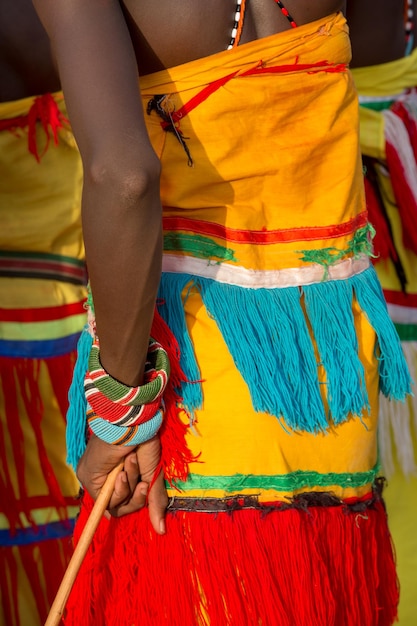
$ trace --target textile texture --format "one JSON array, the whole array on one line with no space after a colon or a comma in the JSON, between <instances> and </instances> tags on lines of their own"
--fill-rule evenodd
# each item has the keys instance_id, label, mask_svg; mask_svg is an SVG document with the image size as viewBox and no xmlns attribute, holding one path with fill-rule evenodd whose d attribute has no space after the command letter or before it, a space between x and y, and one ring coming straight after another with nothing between
<instances>
[{"instance_id":1,"label":"textile texture","mask_svg":"<svg viewBox=\"0 0 417 626\"><path fill-rule=\"evenodd\" d=\"M0 209L2 226L0 231L0 419L1 470L0 475L0 625L5 626L38 626L44 622L72 553L72 534L78 507L79 483L65 461L65 417L68 405L67 397L76 358L76 345L86 319L84 301L86 296L84 258L80 218L80 206L82 175L80 158L67 122L62 93L0 104Z\"/></svg>"},{"instance_id":2,"label":"textile texture","mask_svg":"<svg viewBox=\"0 0 417 626\"><path fill-rule=\"evenodd\" d=\"M182 367L188 382L181 385L183 404L191 422L185 440L195 460L188 463L188 475L170 487L166 537L156 537L149 528L146 510L121 520L103 521L69 600L65 624L124 624L310 626L389 626L397 614L398 590L392 548L378 483L377 424L379 390L389 398L404 400L411 389L410 377L371 262L373 228L368 224L358 138L357 98L349 69L350 47L345 20L339 14L299 28L146 77L139 81L150 138L162 164L161 192L164 209L164 256L158 310L178 341ZM80 534L91 504L85 499L75 536Z\"/></svg>"}]
</instances>

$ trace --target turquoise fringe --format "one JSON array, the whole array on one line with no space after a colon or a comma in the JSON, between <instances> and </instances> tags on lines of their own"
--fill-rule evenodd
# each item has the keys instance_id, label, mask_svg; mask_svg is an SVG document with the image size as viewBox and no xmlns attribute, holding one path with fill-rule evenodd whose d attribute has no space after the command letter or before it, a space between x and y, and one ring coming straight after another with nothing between
<instances>
[{"instance_id":1,"label":"turquoise fringe","mask_svg":"<svg viewBox=\"0 0 417 626\"><path fill-rule=\"evenodd\" d=\"M315 433L344 422L353 414L360 417L369 409L364 367L360 360L351 303L355 297L377 335L377 351L381 390L388 398L403 401L410 392L412 383L396 330L388 314L382 291L374 267L346 280L324 282L299 288L263 289L245 289L186 274L163 273L159 294L159 312L177 338L181 352L181 367L190 383L185 383L180 391L185 406L191 415L203 404L200 372L184 315L185 287L199 289L207 311L216 321L237 367L247 383L255 410L270 413L279 419L284 428ZM78 344L78 355L69 395L70 405L67 417L67 462L75 468L86 446L86 403L83 384L92 342L90 334L84 329ZM322 366L326 374L323 403L317 367ZM315 338L316 351L310 336L310 328ZM320 356L317 363L316 350Z\"/></svg>"},{"instance_id":2,"label":"turquoise fringe","mask_svg":"<svg viewBox=\"0 0 417 626\"><path fill-rule=\"evenodd\" d=\"M321 397L314 350L300 301L299 288L275 289L244 289L233 286L226 286L207 279L199 279L203 301L208 311L216 321L232 355L236 365L248 385L255 410L270 413L278 417L284 416L285 422L290 427L308 431L325 429L328 425Z\"/></svg>"},{"instance_id":3,"label":"turquoise fringe","mask_svg":"<svg viewBox=\"0 0 417 626\"><path fill-rule=\"evenodd\" d=\"M72 382L69 391L69 408L67 414L67 427L66 434L67 456L67 463L76 469L78 462L85 450L86 446L86 431L87 427L86 416L86 412L87 404L84 391L84 379L88 366L88 360L93 340L86 326L80 336L77 347L77 360L74 369Z\"/></svg>"},{"instance_id":4,"label":"turquoise fringe","mask_svg":"<svg viewBox=\"0 0 417 626\"><path fill-rule=\"evenodd\" d=\"M186 325L181 294L187 285L198 287L208 312L216 321L237 367L247 383L255 410L269 413L277 417L285 428L316 433L348 420L352 414L361 417L370 407L365 381L365 370L360 358L352 308L352 302L355 295L377 335L381 391L390 398L403 400L411 388L411 380L395 328L389 316L375 270L371 267L359 275L346 280L325 282L298 288L262 289L246 289L187 274L165 274L161 283L160 296L166 303L166 311L161 313L179 342L182 354L182 365L189 379L198 381L200 374ZM185 392L184 403L187 408L194 409L200 407L201 395L196 401L198 384L188 385L192 390L192 400ZM324 394L326 403L322 398L317 366L322 366L326 375ZM309 329L313 332L319 356L318 364ZM305 312L302 305L304 295Z\"/></svg>"},{"instance_id":5,"label":"turquoise fringe","mask_svg":"<svg viewBox=\"0 0 417 626\"><path fill-rule=\"evenodd\" d=\"M397 331L388 314L386 304L381 287L374 268L372 266L365 275L365 272L352 278L352 282L356 297L361 308L365 313L369 322L376 332L378 340L378 352L380 383L380 388L383 394L391 400L405 401L407 395L411 395L412 380L402 352L401 343Z\"/></svg>"},{"instance_id":6,"label":"turquoise fringe","mask_svg":"<svg viewBox=\"0 0 417 626\"><path fill-rule=\"evenodd\" d=\"M195 410L202 407L202 390L199 382L201 378L199 368L197 364L193 346L187 329L184 311L183 291L186 285L192 286L194 282L193 277L187 274L162 274L158 298L158 312L173 332L179 344L181 356L180 365L186 377L189 382L183 384L181 390L177 390L183 399L184 404L192 418Z\"/></svg>"},{"instance_id":7,"label":"turquoise fringe","mask_svg":"<svg viewBox=\"0 0 417 626\"><path fill-rule=\"evenodd\" d=\"M309 285L303 289L306 311L314 336L320 358L320 362L326 373L326 397L329 409L329 420L336 424L346 421L351 413L361 417L364 409L370 410L367 390L365 383L365 372L358 353L359 347L354 325L354 319L352 311L352 303L353 293L351 281L338 281Z\"/></svg>"}]
</instances>

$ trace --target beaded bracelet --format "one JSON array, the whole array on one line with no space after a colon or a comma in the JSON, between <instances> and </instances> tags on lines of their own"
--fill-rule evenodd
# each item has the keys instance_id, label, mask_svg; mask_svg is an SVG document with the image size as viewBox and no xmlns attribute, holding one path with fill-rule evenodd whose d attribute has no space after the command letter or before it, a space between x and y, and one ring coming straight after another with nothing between
<instances>
[{"instance_id":1,"label":"beaded bracelet","mask_svg":"<svg viewBox=\"0 0 417 626\"><path fill-rule=\"evenodd\" d=\"M102 440L109 444L121 446L136 446L152 439L157 433L163 421L163 412L160 408L153 418L144 423L137 426L123 427L117 426L99 417L91 410L87 410L87 421L90 428L94 434Z\"/></svg>"},{"instance_id":2,"label":"beaded bracelet","mask_svg":"<svg viewBox=\"0 0 417 626\"><path fill-rule=\"evenodd\" d=\"M88 365L89 378L93 386L107 398L113 402L123 406L135 406L152 403L162 396L167 383L170 371L169 359L166 352L159 343L150 338L145 369L145 375L152 371L156 371L156 376L150 378L149 382L137 387L130 387L118 381L105 371L100 362L100 351L98 339L96 338L91 349Z\"/></svg>"},{"instance_id":3,"label":"beaded bracelet","mask_svg":"<svg viewBox=\"0 0 417 626\"><path fill-rule=\"evenodd\" d=\"M152 418L160 407L161 401L160 397L152 403L134 406L129 406L121 405L110 400L99 391L96 388L92 382L87 371L84 382L85 397L94 412L102 418L111 423L118 426L131 426L138 425Z\"/></svg>"}]
</instances>

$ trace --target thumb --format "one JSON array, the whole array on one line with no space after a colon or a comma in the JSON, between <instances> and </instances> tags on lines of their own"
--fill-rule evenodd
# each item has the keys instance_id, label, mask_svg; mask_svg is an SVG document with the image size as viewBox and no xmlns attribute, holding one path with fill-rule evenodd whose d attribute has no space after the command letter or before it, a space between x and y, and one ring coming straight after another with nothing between
<instances>
[{"instance_id":1,"label":"thumb","mask_svg":"<svg viewBox=\"0 0 417 626\"><path fill-rule=\"evenodd\" d=\"M157 534L162 535L166 533L165 516L166 510L168 503L168 498L165 486L164 476L161 470L150 490L148 498L148 506L149 516L152 526Z\"/></svg>"}]
</instances>

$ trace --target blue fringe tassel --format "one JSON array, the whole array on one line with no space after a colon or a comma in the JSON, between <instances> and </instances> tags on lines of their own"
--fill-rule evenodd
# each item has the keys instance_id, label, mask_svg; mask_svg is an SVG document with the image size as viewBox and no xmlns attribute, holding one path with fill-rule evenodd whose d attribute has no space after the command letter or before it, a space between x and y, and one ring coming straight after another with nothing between
<instances>
[{"instance_id":1,"label":"blue fringe tassel","mask_svg":"<svg viewBox=\"0 0 417 626\"><path fill-rule=\"evenodd\" d=\"M365 313L369 322L377 334L379 353L377 354L379 362L380 388L382 392L387 398L404 402L407 395L411 394L412 380L401 347L401 343L394 325L388 314L386 304L381 287L374 268L370 267L368 271L351 278L356 297L361 308Z\"/></svg>"},{"instance_id":2,"label":"blue fringe tassel","mask_svg":"<svg viewBox=\"0 0 417 626\"><path fill-rule=\"evenodd\" d=\"M237 367L247 383L255 410L269 413L277 417L285 428L316 433L350 419L352 414L360 417L370 408L363 364L360 359L352 306L354 293L378 337L381 390L388 397L402 400L410 393L411 381L395 328L390 320L375 270L371 267L359 275L343 281L330 281L298 288L272 289L245 289L186 274L164 274L161 284L160 296L167 304L161 308L161 314L179 341L182 354L182 367L190 380L199 380L200 375L185 321L182 293L187 284L199 288L207 311L216 321ZM202 406L201 385L192 384L183 389L184 405L191 411ZM319 367L325 372L325 382L320 384L318 376Z\"/></svg>"},{"instance_id":3,"label":"blue fringe tassel","mask_svg":"<svg viewBox=\"0 0 417 626\"><path fill-rule=\"evenodd\" d=\"M270 413L278 417L284 416L286 424L293 429L314 432L325 429L328 425L321 396L314 350L300 301L300 292L298 288L278 289L247 289L221 284L205 279L199 279L202 289L202 298L207 309L216 321L238 368L248 385L255 410Z\"/></svg>"},{"instance_id":4,"label":"blue fringe tassel","mask_svg":"<svg viewBox=\"0 0 417 626\"><path fill-rule=\"evenodd\" d=\"M412 383L396 330L388 314L382 291L374 269L370 268L360 274L344 281L325 282L298 288L272 289L245 289L186 274L164 273L161 279L159 297L162 302L158 310L176 337L181 351L181 366L190 383L186 383L180 391L186 408L191 414L202 406L201 376L184 315L184 290L186 286L199 288L207 311L216 321L237 367L247 383L255 410L273 414L291 429L316 433L347 420L351 414L361 416L369 407L364 368L359 357L352 305L354 295L376 333L381 391L389 398L403 401L410 392ZM70 406L67 417L67 462L75 468L86 447L86 403L83 384L92 342L90 334L84 329L78 344L78 356L69 393ZM326 377L323 391L318 378L318 367L323 367ZM311 340L311 330L316 346ZM316 351L320 356L317 364Z\"/></svg>"},{"instance_id":5,"label":"blue fringe tassel","mask_svg":"<svg viewBox=\"0 0 417 626\"><path fill-rule=\"evenodd\" d=\"M179 345L181 354L180 365L188 381L196 381L183 384L180 393L183 399L184 405L191 416L193 416L194 411L202 407L202 391L200 382L201 376L199 368L197 363L193 346L186 324L183 302L183 290L187 284L194 285L195 281L194 277L187 274L167 274L162 274L159 291L158 298L163 303L158 307L158 311L173 333L177 340Z\"/></svg>"},{"instance_id":6,"label":"blue fringe tassel","mask_svg":"<svg viewBox=\"0 0 417 626\"><path fill-rule=\"evenodd\" d=\"M351 413L361 417L364 409L370 409L365 380L364 368L359 358L359 349L352 310L352 284L348 281L338 281L310 285L306 286L303 290L307 315L312 328L314 338L317 346L320 362L326 372L326 398L329 409L329 420L336 424L346 421Z\"/></svg>"},{"instance_id":7,"label":"blue fringe tassel","mask_svg":"<svg viewBox=\"0 0 417 626\"><path fill-rule=\"evenodd\" d=\"M88 326L86 326L80 336L77 348L77 360L74 369L72 382L69 391L69 408L67 414L67 427L66 434L67 456L67 463L76 470L78 463L86 448L86 431L87 427L86 418L86 410L87 404L84 391L84 379L88 366L88 361L93 339L88 330Z\"/></svg>"}]
</instances>

